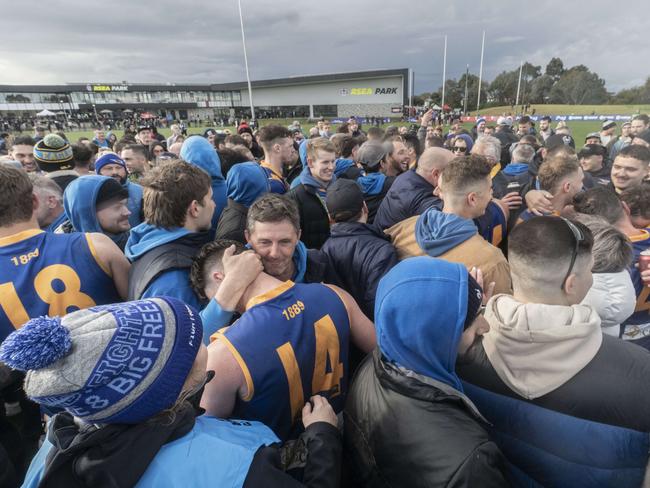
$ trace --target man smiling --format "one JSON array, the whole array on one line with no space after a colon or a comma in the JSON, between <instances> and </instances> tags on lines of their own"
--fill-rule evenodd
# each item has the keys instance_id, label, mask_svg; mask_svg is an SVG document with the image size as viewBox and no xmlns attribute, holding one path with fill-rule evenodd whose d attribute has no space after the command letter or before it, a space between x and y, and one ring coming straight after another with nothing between
<instances>
[{"instance_id":1,"label":"man smiling","mask_svg":"<svg viewBox=\"0 0 650 488\"><path fill-rule=\"evenodd\" d=\"M300 226L302 230L302 240L308 248L319 249L329 236L329 216L324 202L328 185L336 179L334 174L336 155L335 145L328 139L322 137L310 140L307 144L307 164L300 176L301 183L289 192L288 196L294 200L299 208L300 218Z\"/></svg>"}]
</instances>

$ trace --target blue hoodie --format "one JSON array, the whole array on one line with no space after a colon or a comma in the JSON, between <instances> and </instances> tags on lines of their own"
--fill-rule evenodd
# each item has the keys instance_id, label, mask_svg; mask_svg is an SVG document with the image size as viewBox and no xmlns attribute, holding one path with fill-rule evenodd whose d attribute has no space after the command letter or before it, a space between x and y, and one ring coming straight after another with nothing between
<instances>
[{"instance_id":1,"label":"blue hoodie","mask_svg":"<svg viewBox=\"0 0 650 488\"><path fill-rule=\"evenodd\" d=\"M246 207L250 207L254 201L262 195L270 191L270 187L268 179L263 169L255 162L247 162L234 165L228 173L226 181L227 185L227 197Z\"/></svg>"},{"instance_id":2,"label":"blue hoodie","mask_svg":"<svg viewBox=\"0 0 650 488\"><path fill-rule=\"evenodd\" d=\"M123 185L123 186L129 193L127 204L128 209L132 213L129 217L129 222L132 228L138 225L142 222L141 217L143 197L143 187L136 183L127 180Z\"/></svg>"},{"instance_id":3,"label":"blue hoodie","mask_svg":"<svg viewBox=\"0 0 650 488\"><path fill-rule=\"evenodd\" d=\"M422 250L428 255L434 257L440 256L473 236L477 233L477 229L473 221L456 216L458 215L444 213L433 207L424 212L417 220L415 228L416 241Z\"/></svg>"},{"instance_id":4,"label":"blue hoodie","mask_svg":"<svg viewBox=\"0 0 650 488\"><path fill-rule=\"evenodd\" d=\"M468 271L463 265L426 257L417 257L404 260L391 269L380 281L376 296L375 309L375 323L379 348L386 359L414 372L442 382L462 392L462 384L455 371L458 344L462 335L467 311L468 283Z\"/></svg>"},{"instance_id":5,"label":"blue hoodie","mask_svg":"<svg viewBox=\"0 0 650 488\"><path fill-rule=\"evenodd\" d=\"M132 229L130 236L125 248L125 254L129 261L133 262L149 251L164 244L174 241L191 233L190 231L181 227L168 230L145 222ZM201 310L202 303L192 289L190 283L190 271L185 269L174 269L163 273L150 283L140 298L148 298L164 296L170 296L183 300L186 304Z\"/></svg>"},{"instance_id":6,"label":"blue hoodie","mask_svg":"<svg viewBox=\"0 0 650 488\"><path fill-rule=\"evenodd\" d=\"M216 300L212 299L208 304L200 313L203 324L203 340L207 346L210 342L210 336L220 329L228 325L233 316L233 312L226 311L222 310ZM302 241L299 240L294 252L293 259L296 272L292 280L295 283L303 283L307 266L307 249Z\"/></svg>"},{"instance_id":7,"label":"blue hoodie","mask_svg":"<svg viewBox=\"0 0 650 488\"><path fill-rule=\"evenodd\" d=\"M340 158L336 160L336 164L334 174L338 177L348 169L351 167L355 166L354 160L350 159Z\"/></svg>"},{"instance_id":8,"label":"blue hoodie","mask_svg":"<svg viewBox=\"0 0 650 488\"><path fill-rule=\"evenodd\" d=\"M380 194L386 181L386 176L382 173L377 172L373 173L369 173L356 179L356 181L362 188L364 196L371 196Z\"/></svg>"},{"instance_id":9,"label":"blue hoodie","mask_svg":"<svg viewBox=\"0 0 650 488\"><path fill-rule=\"evenodd\" d=\"M529 169L529 165L525 163L510 163L502 170L504 174L511 176L516 176L525 173L527 173Z\"/></svg>"},{"instance_id":10,"label":"blue hoodie","mask_svg":"<svg viewBox=\"0 0 650 488\"><path fill-rule=\"evenodd\" d=\"M102 185L112 178L98 175L86 175L75 179L67 186L63 196L63 204L66 216L76 232L82 232L91 233L95 232L104 234L111 238L121 249L129 233L112 234L105 232L102 228L97 218L96 211L96 206L97 196Z\"/></svg>"},{"instance_id":11,"label":"blue hoodie","mask_svg":"<svg viewBox=\"0 0 650 488\"><path fill-rule=\"evenodd\" d=\"M302 172L291 182L290 188L292 189L302 183L302 176L304 172L308 169L307 158L307 146L308 140L303 138L299 146L299 155L301 164L303 168Z\"/></svg>"},{"instance_id":12,"label":"blue hoodie","mask_svg":"<svg viewBox=\"0 0 650 488\"><path fill-rule=\"evenodd\" d=\"M215 211L212 218L212 230L216 230L219 218L227 203L227 193L226 182L222 174L220 160L215 148L203 137L195 136L189 138L184 142L180 153L180 157L187 162L196 165L208 173L211 177L213 194L213 199L216 205Z\"/></svg>"}]
</instances>

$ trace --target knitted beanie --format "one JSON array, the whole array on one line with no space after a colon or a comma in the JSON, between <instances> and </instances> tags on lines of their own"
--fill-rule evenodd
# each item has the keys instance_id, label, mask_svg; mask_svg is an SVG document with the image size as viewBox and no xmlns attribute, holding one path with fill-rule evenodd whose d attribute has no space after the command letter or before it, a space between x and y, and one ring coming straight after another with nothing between
<instances>
[{"instance_id":1,"label":"knitted beanie","mask_svg":"<svg viewBox=\"0 0 650 488\"><path fill-rule=\"evenodd\" d=\"M48 172L52 172L62 170L69 170L74 168L73 153L72 149L69 143L56 134L48 134L35 145L33 149L33 154L36 162L41 171Z\"/></svg>"},{"instance_id":2,"label":"knitted beanie","mask_svg":"<svg viewBox=\"0 0 650 488\"><path fill-rule=\"evenodd\" d=\"M95 170L96 174L100 174L100 170L105 166L109 164L115 164L119 165L123 167L126 172L127 168L124 160L114 153L107 153L99 157L95 162Z\"/></svg>"},{"instance_id":3,"label":"knitted beanie","mask_svg":"<svg viewBox=\"0 0 650 488\"><path fill-rule=\"evenodd\" d=\"M30 320L25 326L9 335L0 347L0 360L14 369L27 371L24 387L26 394L37 403L60 408L89 423L104 424L122 423L131 424L139 423L172 406L177 400L192 367L202 340L202 324L198 313L178 299L164 297L95 307L74 312L62 317L41 317Z\"/></svg>"}]
</instances>

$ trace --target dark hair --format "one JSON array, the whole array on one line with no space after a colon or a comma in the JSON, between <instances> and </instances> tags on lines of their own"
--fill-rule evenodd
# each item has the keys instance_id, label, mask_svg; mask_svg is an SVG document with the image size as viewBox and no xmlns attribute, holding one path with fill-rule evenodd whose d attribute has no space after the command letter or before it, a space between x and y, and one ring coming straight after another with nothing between
<instances>
[{"instance_id":1,"label":"dark hair","mask_svg":"<svg viewBox=\"0 0 650 488\"><path fill-rule=\"evenodd\" d=\"M515 226L509 235L508 248L508 254L513 272L521 276L526 275L531 267L541 271L548 262L569 261L576 243L576 239L570 227L563 218L552 216L544 216L542 217L534 217ZM583 236L583 240L578 244L578 256L591 253L593 245L593 234L584 224L572 220L571 223L576 226ZM519 263L527 269L517 269ZM555 270L548 269L548 273L555 273Z\"/></svg>"},{"instance_id":2,"label":"dark hair","mask_svg":"<svg viewBox=\"0 0 650 488\"><path fill-rule=\"evenodd\" d=\"M477 155L469 155L456 157L449 163L442 173L441 178L442 183L447 191L451 190L452 192L457 193L467 191L467 188L479 183L483 182L489 177L492 167L487 158Z\"/></svg>"},{"instance_id":3,"label":"dark hair","mask_svg":"<svg viewBox=\"0 0 650 488\"><path fill-rule=\"evenodd\" d=\"M576 212L589 215L594 215L602 217L608 222L615 224L621 220L624 216L624 211L618 196L614 191L605 187L598 186L580 193L574 196L573 206Z\"/></svg>"},{"instance_id":4,"label":"dark hair","mask_svg":"<svg viewBox=\"0 0 650 488\"><path fill-rule=\"evenodd\" d=\"M93 151L86 144L82 143L77 143L72 145L73 157L74 162L76 167L87 167L90 165L90 161L93 156Z\"/></svg>"},{"instance_id":5,"label":"dark hair","mask_svg":"<svg viewBox=\"0 0 650 488\"><path fill-rule=\"evenodd\" d=\"M643 146L637 145L628 145L619 151L616 158L620 157L624 157L638 160L646 163L646 164L650 163L650 149Z\"/></svg>"},{"instance_id":6,"label":"dark hair","mask_svg":"<svg viewBox=\"0 0 650 488\"><path fill-rule=\"evenodd\" d=\"M417 135L410 132L402 136L402 140L407 147L407 148L411 148L415 150L416 156L419 158L423 151L420 141Z\"/></svg>"},{"instance_id":7,"label":"dark hair","mask_svg":"<svg viewBox=\"0 0 650 488\"><path fill-rule=\"evenodd\" d=\"M12 142L12 147L16 145L25 145L34 146L36 143L34 139L32 137L28 136L17 136L16 138L15 136L13 143Z\"/></svg>"},{"instance_id":8,"label":"dark hair","mask_svg":"<svg viewBox=\"0 0 650 488\"><path fill-rule=\"evenodd\" d=\"M641 216L645 218L650 218L650 183L644 182L639 185L636 185L627 189L620 194L620 199L627 204L628 207L632 216Z\"/></svg>"},{"instance_id":9,"label":"dark hair","mask_svg":"<svg viewBox=\"0 0 650 488\"><path fill-rule=\"evenodd\" d=\"M532 123L532 121L530 117L526 115L522 115L524 116L521 116L518 122L520 124Z\"/></svg>"},{"instance_id":10,"label":"dark hair","mask_svg":"<svg viewBox=\"0 0 650 488\"><path fill-rule=\"evenodd\" d=\"M225 139L224 140L224 144L239 145L243 145L247 147L248 147L248 143L247 142L244 138L239 135L235 134L230 134L232 135L227 135Z\"/></svg>"},{"instance_id":11,"label":"dark hair","mask_svg":"<svg viewBox=\"0 0 650 488\"><path fill-rule=\"evenodd\" d=\"M149 159L148 148L147 146L140 144L134 144L130 143L125 145L121 148L121 149L120 153L125 150L130 150L134 152L135 153L139 154L147 160ZM117 145L119 142L115 144Z\"/></svg>"},{"instance_id":12,"label":"dark hair","mask_svg":"<svg viewBox=\"0 0 650 488\"><path fill-rule=\"evenodd\" d=\"M346 122L344 122L338 127L337 132L338 133L344 134L348 134L349 130L349 124Z\"/></svg>"},{"instance_id":13,"label":"dark hair","mask_svg":"<svg viewBox=\"0 0 650 488\"><path fill-rule=\"evenodd\" d=\"M646 126L650 125L650 118L648 115L644 114L637 114L631 119L634 120L641 120Z\"/></svg>"},{"instance_id":14,"label":"dark hair","mask_svg":"<svg viewBox=\"0 0 650 488\"><path fill-rule=\"evenodd\" d=\"M255 222L272 222L276 223L286 220L290 222L298 233L300 230L300 219L298 209L294 201L287 197L271 193L268 193L256 200L248 210L246 227L249 233L253 232Z\"/></svg>"},{"instance_id":15,"label":"dark hair","mask_svg":"<svg viewBox=\"0 0 650 488\"><path fill-rule=\"evenodd\" d=\"M567 157L558 155L547 159L540 165L538 173L538 181L541 189L553 193L558 190L558 184L566 177L580 170L580 166L575 156Z\"/></svg>"},{"instance_id":16,"label":"dark hair","mask_svg":"<svg viewBox=\"0 0 650 488\"><path fill-rule=\"evenodd\" d=\"M226 177L230 169L236 164L237 164L249 161L250 160L240 152L232 148L224 148L224 149L217 151L221 164L221 171L224 178Z\"/></svg>"},{"instance_id":17,"label":"dark hair","mask_svg":"<svg viewBox=\"0 0 650 488\"><path fill-rule=\"evenodd\" d=\"M368 138L383 139L384 133L382 129L378 127L373 126L369 128L368 128L367 132Z\"/></svg>"},{"instance_id":18,"label":"dark hair","mask_svg":"<svg viewBox=\"0 0 650 488\"><path fill-rule=\"evenodd\" d=\"M33 184L25 171L23 170L0 164L0 195L2 195L2 199L0 199L0 226L5 227L16 223L28 221L33 216L33 202L32 198L33 190Z\"/></svg>"},{"instance_id":19,"label":"dark hair","mask_svg":"<svg viewBox=\"0 0 650 488\"><path fill-rule=\"evenodd\" d=\"M426 142L429 148L430 147L440 147L440 148L444 147L444 143L445 141L440 137L439 137L432 134L426 136Z\"/></svg>"},{"instance_id":20,"label":"dark hair","mask_svg":"<svg viewBox=\"0 0 650 488\"><path fill-rule=\"evenodd\" d=\"M568 145L564 144L559 145L547 150L546 154L545 159L546 160L556 157L569 157L573 156L577 159L577 154L575 149Z\"/></svg>"},{"instance_id":21,"label":"dark hair","mask_svg":"<svg viewBox=\"0 0 650 488\"><path fill-rule=\"evenodd\" d=\"M204 245L193 259L190 271L190 284L197 295L202 299L209 299L205 294L205 290L208 280L206 272L218 263L221 265L225 250L234 245L235 247L235 254L239 254L245 250L245 247L238 241L224 239L220 239L208 243Z\"/></svg>"},{"instance_id":22,"label":"dark hair","mask_svg":"<svg viewBox=\"0 0 650 488\"><path fill-rule=\"evenodd\" d=\"M152 225L165 228L181 227L185 224L187 209L194 200L201 202L209 192L211 185L211 180L209 175L199 167L181 160L164 162L147 173L140 182L144 188L143 207L145 220Z\"/></svg>"},{"instance_id":23,"label":"dark hair","mask_svg":"<svg viewBox=\"0 0 650 488\"><path fill-rule=\"evenodd\" d=\"M278 139L288 138L292 138L292 134L290 130L284 126L272 124L262 127L259 132L257 137L260 145L262 146L264 150L269 151L273 145L277 142Z\"/></svg>"}]
</instances>

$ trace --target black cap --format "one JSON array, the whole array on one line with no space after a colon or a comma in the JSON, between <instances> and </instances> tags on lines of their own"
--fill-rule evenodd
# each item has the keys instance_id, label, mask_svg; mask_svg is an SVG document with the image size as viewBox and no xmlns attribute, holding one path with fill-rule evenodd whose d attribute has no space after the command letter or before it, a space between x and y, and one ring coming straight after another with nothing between
<instances>
[{"instance_id":1,"label":"black cap","mask_svg":"<svg viewBox=\"0 0 650 488\"><path fill-rule=\"evenodd\" d=\"M608 150L603 146L599 144L587 144L580 150L578 154L578 158L585 158L596 155L597 156L605 156Z\"/></svg>"},{"instance_id":2,"label":"black cap","mask_svg":"<svg viewBox=\"0 0 650 488\"><path fill-rule=\"evenodd\" d=\"M112 178L107 178L105 182L101 186L98 192L95 205L98 207L102 204L125 199L129 196L128 190L123 187L119 182Z\"/></svg>"},{"instance_id":3,"label":"black cap","mask_svg":"<svg viewBox=\"0 0 650 488\"><path fill-rule=\"evenodd\" d=\"M335 182L328 186L326 196L326 205L331 219L336 222L341 222L348 221L358 216L362 212L364 201L363 192L360 186L356 181L343 178L338 178Z\"/></svg>"},{"instance_id":4,"label":"black cap","mask_svg":"<svg viewBox=\"0 0 650 488\"><path fill-rule=\"evenodd\" d=\"M575 149L575 144L574 139L569 135L555 134L550 136L545 140L544 147L549 150L562 145L567 145Z\"/></svg>"},{"instance_id":5,"label":"black cap","mask_svg":"<svg viewBox=\"0 0 650 488\"><path fill-rule=\"evenodd\" d=\"M363 166L371 170L376 169L389 152L384 144L380 142L367 141L360 146L356 157Z\"/></svg>"},{"instance_id":6,"label":"black cap","mask_svg":"<svg viewBox=\"0 0 650 488\"><path fill-rule=\"evenodd\" d=\"M141 131L148 130L152 130L152 128L150 125L144 124L146 125L139 125L137 128L137 133L140 133Z\"/></svg>"}]
</instances>

